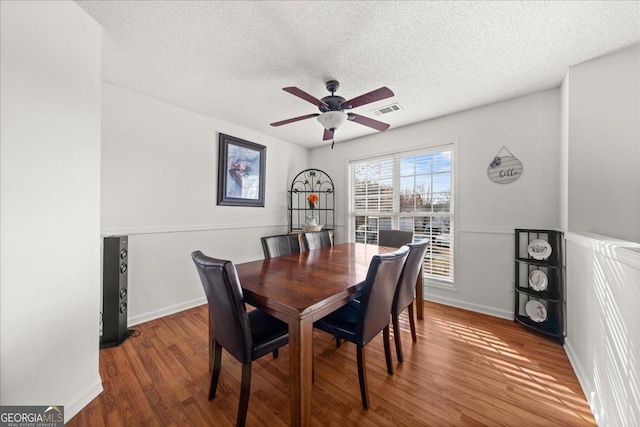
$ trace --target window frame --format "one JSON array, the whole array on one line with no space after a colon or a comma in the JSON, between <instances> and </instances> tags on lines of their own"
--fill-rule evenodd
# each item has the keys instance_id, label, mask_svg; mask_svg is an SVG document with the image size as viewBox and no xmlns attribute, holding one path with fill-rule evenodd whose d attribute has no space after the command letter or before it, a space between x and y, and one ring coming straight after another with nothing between
<instances>
[{"instance_id":1,"label":"window frame","mask_svg":"<svg viewBox=\"0 0 640 427\"><path fill-rule=\"evenodd\" d=\"M454 289L455 271L456 222L455 208L457 164L456 145L455 141L450 141L436 146L415 148L370 156L348 159L346 164L348 185L347 198L347 225L348 239L352 242L356 242L356 217L366 217L391 218L392 229L400 229L401 218L429 217L442 217L449 218L450 251L449 260L450 273L448 277L423 273L423 279L427 285L449 289ZM407 157L438 153L441 152L450 152L451 158L451 167L450 174L451 184L449 204L449 212L400 212L400 201L401 189L400 185L401 175L401 159ZM391 158L392 162L393 207L391 212L360 210L356 210L355 201L354 164L379 161ZM433 175L433 165L430 173Z\"/></svg>"}]
</instances>

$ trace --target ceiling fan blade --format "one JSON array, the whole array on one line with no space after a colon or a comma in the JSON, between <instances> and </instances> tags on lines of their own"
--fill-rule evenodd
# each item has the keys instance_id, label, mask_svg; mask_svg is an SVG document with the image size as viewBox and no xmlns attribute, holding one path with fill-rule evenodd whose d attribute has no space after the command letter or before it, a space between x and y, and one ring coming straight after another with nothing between
<instances>
[{"instance_id":1,"label":"ceiling fan blade","mask_svg":"<svg viewBox=\"0 0 640 427\"><path fill-rule=\"evenodd\" d=\"M313 113L315 114L311 114L297 117L277 122L271 123L271 126L275 126L273 127L279 126L290 123L306 119L319 116L321 114Z\"/></svg>"},{"instance_id":2,"label":"ceiling fan blade","mask_svg":"<svg viewBox=\"0 0 640 427\"><path fill-rule=\"evenodd\" d=\"M390 126L389 124L385 123L363 116L353 113L349 113L348 119L357 123L370 127L379 131L383 131L387 130Z\"/></svg>"},{"instance_id":3,"label":"ceiling fan blade","mask_svg":"<svg viewBox=\"0 0 640 427\"><path fill-rule=\"evenodd\" d=\"M294 95L315 105L319 107L319 106L323 105L329 107L326 103L307 93L296 87L284 87L283 90Z\"/></svg>"},{"instance_id":4,"label":"ceiling fan blade","mask_svg":"<svg viewBox=\"0 0 640 427\"><path fill-rule=\"evenodd\" d=\"M330 130L325 129L324 131L323 138L324 141L333 139L334 137L334 132Z\"/></svg>"},{"instance_id":5,"label":"ceiling fan blade","mask_svg":"<svg viewBox=\"0 0 640 427\"><path fill-rule=\"evenodd\" d=\"M352 99L343 102L341 105L345 106L345 108L353 108L370 103L384 99L394 96L394 94L389 88L385 87L380 88L375 90Z\"/></svg>"}]
</instances>

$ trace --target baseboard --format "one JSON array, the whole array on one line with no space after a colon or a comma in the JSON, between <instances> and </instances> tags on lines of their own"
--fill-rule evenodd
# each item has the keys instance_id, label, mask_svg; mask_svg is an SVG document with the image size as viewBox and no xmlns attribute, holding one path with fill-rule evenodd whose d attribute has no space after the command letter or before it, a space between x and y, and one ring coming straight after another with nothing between
<instances>
[{"instance_id":1,"label":"baseboard","mask_svg":"<svg viewBox=\"0 0 640 427\"><path fill-rule=\"evenodd\" d=\"M153 320L173 314L196 307L207 303L206 297L203 297L167 307L154 311L145 313L135 316L129 318L127 323L129 327L133 326Z\"/></svg>"},{"instance_id":2,"label":"baseboard","mask_svg":"<svg viewBox=\"0 0 640 427\"><path fill-rule=\"evenodd\" d=\"M594 388L590 379L585 373L582 365L579 360L577 355L574 350L568 337L566 337L563 346L566 354L577 378L594 417L599 426L599 414L596 410L595 400L594 402L595 394Z\"/></svg>"},{"instance_id":3,"label":"baseboard","mask_svg":"<svg viewBox=\"0 0 640 427\"><path fill-rule=\"evenodd\" d=\"M84 408L103 391L102 382L98 375L97 381L90 387L86 391L82 393L78 396L69 404L65 404L64 407L65 424L72 418L76 415Z\"/></svg>"},{"instance_id":4,"label":"baseboard","mask_svg":"<svg viewBox=\"0 0 640 427\"><path fill-rule=\"evenodd\" d=\"M432 295L426 295L425 299L429 301L462 309L509 320L513 320L514 316L512 311L501 310L491 307L461 301L444 297Z\"/></svg>"}]
</instances>

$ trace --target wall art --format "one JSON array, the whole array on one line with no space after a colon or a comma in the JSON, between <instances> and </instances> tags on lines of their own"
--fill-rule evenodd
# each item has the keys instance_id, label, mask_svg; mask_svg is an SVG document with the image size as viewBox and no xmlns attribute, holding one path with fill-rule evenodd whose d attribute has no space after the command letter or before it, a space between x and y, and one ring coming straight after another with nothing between
<instances>
[{"instance_id":1,"label":"wall art","mask_svg":"<svg viewBox=\"0 0 640 427\"><path fill-rule=\"evenodd\" d=\"M264 207L265 193L265 181L266 147L258 144L220 133L219 138L218 179L218 191L217 204L228 206L243 206Z\"/></svg>"},{"instance_id":2,"label":"wall art","mask_svg":"<svg viewBox=\"0 0 640 427\"><path fill-rule=\"evenodd\" d=\"M523 164L504 146L492 160L487 169L487 175L492 181L500 184L504 184L512 182L519 178L522 174L523 170Z\"/></svg>"}]
</instances>

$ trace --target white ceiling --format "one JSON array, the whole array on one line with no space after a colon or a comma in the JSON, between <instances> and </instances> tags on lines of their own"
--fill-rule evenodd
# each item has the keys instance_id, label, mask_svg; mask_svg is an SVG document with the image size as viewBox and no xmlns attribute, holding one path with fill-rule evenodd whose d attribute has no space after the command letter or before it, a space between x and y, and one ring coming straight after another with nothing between
<instances>
[{"instance_id":1,"label":"white ceiling","mask_svg":"<svg viewBox=\"0 0 640 427\"><path fill-rule=\"evenodd\" d=\"M315 106L282 90L285 86L295 86L318 98L329 95L324 86L327 80L336 79L342 84L337 94L349 99L385 85L395 92L395 97L353 109L356 113L389 123L393 128L558 86L569 67L640 41L640 1L495 2L483 1L466 2L442 1L403 2L367 1L77 1L103 28L103 81L308 148L322 145L323 127L314 118L274 128L269 123L318 112ZM373 129L349 121L336 131L336 143L373 133ZM374 116L371 109L398 102L402 110L382 116Z\"/></svg>"}]
</instances>

